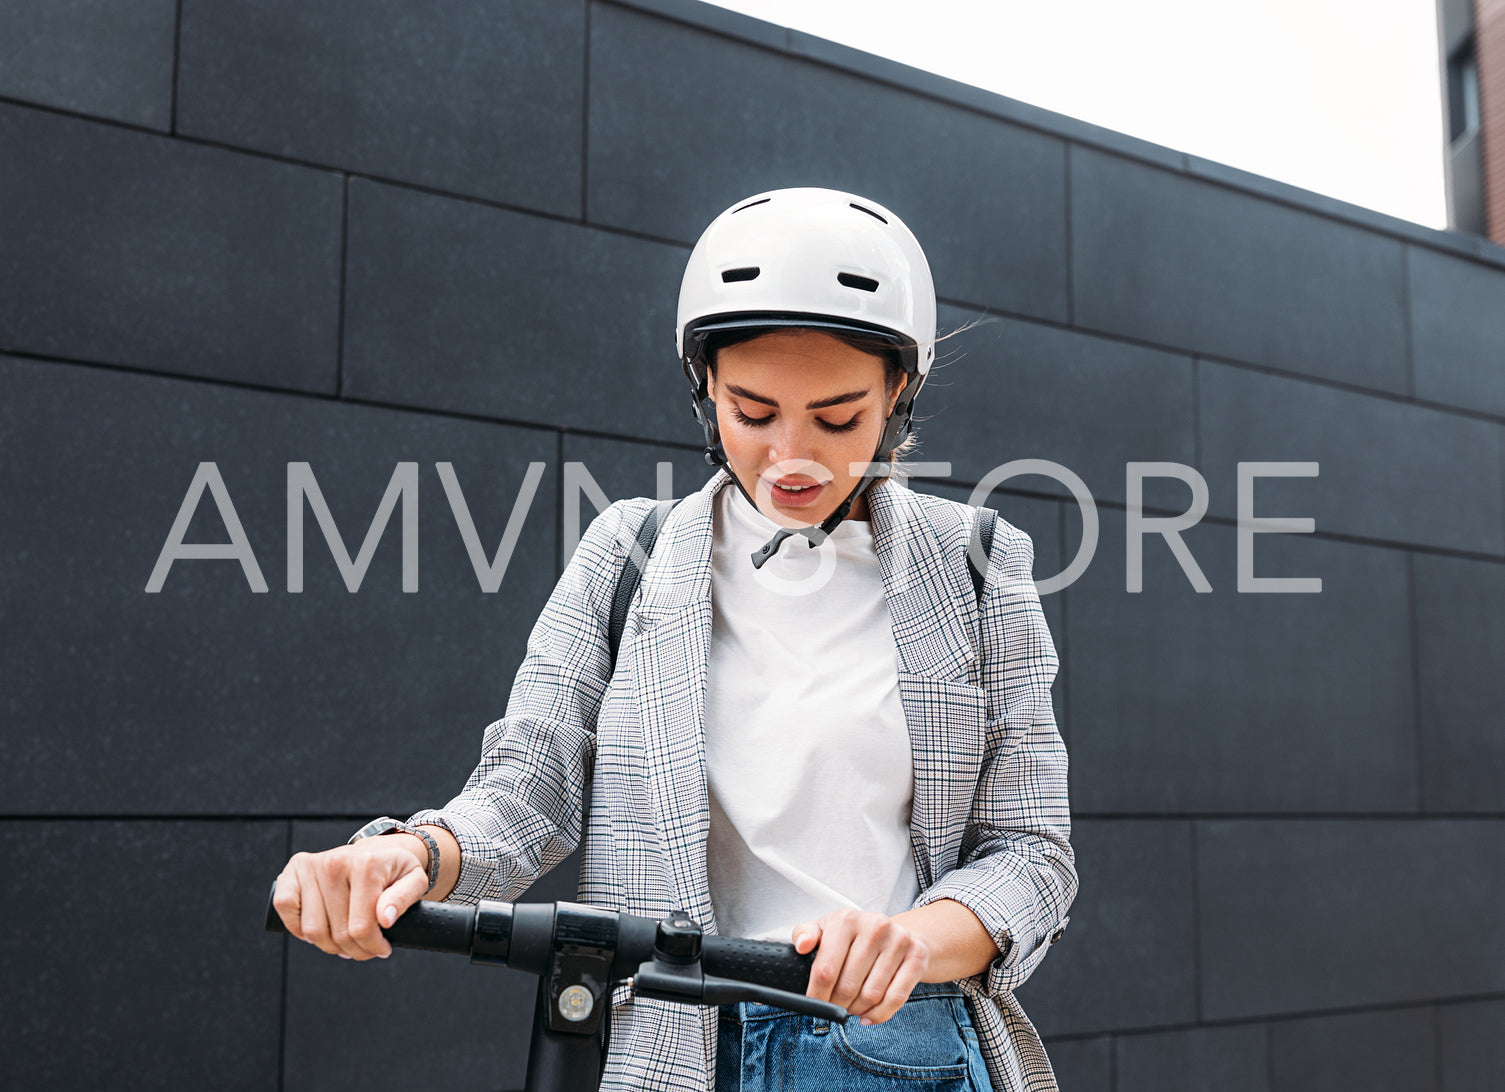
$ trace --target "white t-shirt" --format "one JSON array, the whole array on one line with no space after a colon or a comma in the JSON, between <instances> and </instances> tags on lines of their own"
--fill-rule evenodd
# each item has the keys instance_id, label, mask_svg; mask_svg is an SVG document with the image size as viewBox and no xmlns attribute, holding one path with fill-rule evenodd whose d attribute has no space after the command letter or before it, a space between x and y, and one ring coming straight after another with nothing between
<instances>
[{"instance_id":1,"label":"white t-shirt","mask_svg":"<svg viewBox=\"0 0 1505 1092\"><path fill-rule=\"evenodd\" d=\"M705 731L710 817L707 870L720 934L789 941L793 926L843 906L893 915L909 909L918 891L909 828L913 791L912 751L899 698L896 647L869 523L845 520L819 549L801 535L788 539L759 571L750 556L779 530L730 483L716 498L712 593L714 616L710 649Z\"/></svg>"}]
</instances>

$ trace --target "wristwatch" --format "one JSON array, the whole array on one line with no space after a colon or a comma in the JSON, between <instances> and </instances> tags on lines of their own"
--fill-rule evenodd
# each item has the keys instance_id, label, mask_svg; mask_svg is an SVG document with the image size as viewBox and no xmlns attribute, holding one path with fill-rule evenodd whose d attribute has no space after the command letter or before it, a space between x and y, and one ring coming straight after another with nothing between
<instances>
[{"instance_id":1,"label":"wristwatch","mask_svg":"<svg viewBox=\"0 0 1505 1092\"><path fill-rule=\"evenodd\" d=\"M347 844L352 844L365 838L395 833L406 833L416 836L424 842L427 848L428 856L426 868L428 879L428 888L425 894L431 893L437 885L440 861L440 852L436 840L426 831L421 828L391 817L381 817L364 825L351 836Z\"/></svg>"}]
</instances>

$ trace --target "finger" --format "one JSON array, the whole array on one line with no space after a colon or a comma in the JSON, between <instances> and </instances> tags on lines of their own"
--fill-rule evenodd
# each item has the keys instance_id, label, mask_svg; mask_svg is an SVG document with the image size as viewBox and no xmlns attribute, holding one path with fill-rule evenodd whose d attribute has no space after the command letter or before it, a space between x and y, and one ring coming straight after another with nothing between
<instances>
[{"instance_id":1,"label":"finger","mask_svg":"<svg viewBox=\"0 0 1505 1092\"><path fill-rule=\"evenodd\" d=\"M855 995L845 1006L851 1014L861 1017L866 1016L886 1001L892 983L909 953L911 942L907 936L901 942L889 944L878 949L864 980L860 983ZM848 956L848 967L852 966L852 957Z\"/></svg>"},{"instance_id":2,"label":"finger","mask_svg":"<svg viewBox=\"0 0 1505 1092\"><path fill-rule=\"evenodd\" d=\"M848 915L838 913L822 917L820 945L812 962L806 995L819 1000L831 1000L833 990L837 983L855 932L855 925Z\"/></svg>"},{"instance_id":3,"label":"finger","mask_svg":"<svg viewBox=\"0 0 1505 1092\"><path fill-rule=\"evenodd\" d=\"M297 855L293 860L293 866L296 870L300 892L300 931L303 939L329 954L339 954L339 950L330 937L329 925L322 894L311 860L307 855Z\"/></svg>"},{"instance_id":4,"label":"finger","mask_svg":"<svg viewBox=\"0 0 1505 1092\"><path fill-rule=\"evenodd\" d=\"M792 941L797 952L802 955L809 954L819 944L821 935L821 927L819 921L808 921L796 926L792 932Z\"/></svg>"},{"instance_id":5,"label":"finger","mask_svg":"<svg viewBox=\"0 0 1505 1092\"><path fill-rule=\"evenodd\" d=\"M314 872L323 899L330 941L333 947L333 953L353 959L359 950L349 935L349 888L350 878L347 870L325 859L322 867L315 868Z\"/></svg>"},{"instance_id":6,"label":"finger","mask_svg":"<svg viewBox=\"0 0 1505 1092\"><path fill-rule=\"evenodd\" d=\"M353 869L350 879L347 929L351 947L347 949L354 959L385 958L391 954L391 947L378 926L378 902L384 896L386 874L380 862L368 859Z\"/></svg>"},{"instance_id":7,"label":"finger","mask_svg":"<svg viewBox=\"0 0 1505 1092\"><path fill-rule=\"evenodd\" d=\"M885 919L875 921L861 920L858 924L830 998L833 1003L852 1011L865 984L881 952L896 941Z\"/></svg>"},{"instance_id":8,"label":"finger","mask_svg":"<svg viewBox=\"0 0 1505 1092\"><path fill-rule=\"evenodd\" d=\"M377 904L377 916L383 927L390 927L400 915L417 903L428 890L428 877L423 869L415 866L397 879L383 893Z\"/></svg>"},{"instance_id":9,"label":"finger","mask_svg":"<svg viewBox=\"0 0 1505 1092\"><path fill-rule=\"evenodd\" d=\"M277 878L272 898L272 904L288 933L298 939L303 940L301 921L301 892L296 872L291 862Z\"/></svg>"},{"instance_id":10,"label":"finger","mask_svg":"<svg viewBox=\"0 0 1505 1092\"><path fill-rule=\"evenodd\" d=\"M928 966L928 952L923 945L917 945L904 959L890 981L883 1001L862 1015L863 1024L879 1024L887 1021L906 1003L916 985L921 981Z\"/></svg>"}]
</instances>

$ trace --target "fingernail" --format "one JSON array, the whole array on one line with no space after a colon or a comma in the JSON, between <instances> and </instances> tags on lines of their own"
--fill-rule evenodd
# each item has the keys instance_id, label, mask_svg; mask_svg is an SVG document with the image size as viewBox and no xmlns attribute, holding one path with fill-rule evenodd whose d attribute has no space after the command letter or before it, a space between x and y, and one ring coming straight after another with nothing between
<instances>
[{"instance_id":1,"label":"fingernail","mask_svg":"<svg viewBox=\"0 0 1505 1092\"><path fill-rule=\"evenodd\" d=\"M864 1016L860 1018L860 1024L863 1026L868 1026L872 1025L873 1021L867 1017Z\"/></svg>"},{"instance_id":2,"label":"fingernail","mask_svg":"<svg viewBox=\"0 0 1505 1092\"><path fill-rule=\"evenodd\" d=\"M386 927L391 927L394 923L397 916L397 912L395 906L388 906L383 913L383 921Z\"/></svg>"},{"instance_id":3,"label":"fingernail","mask_svg":"<svg viewBox=\"0 0 1505 1092\"><path fill-rule=\"evenodd\" d=\"M340 953L340 958L348 960L352 958L350 955L344 953Z\"/></svg>"}]
</instances>

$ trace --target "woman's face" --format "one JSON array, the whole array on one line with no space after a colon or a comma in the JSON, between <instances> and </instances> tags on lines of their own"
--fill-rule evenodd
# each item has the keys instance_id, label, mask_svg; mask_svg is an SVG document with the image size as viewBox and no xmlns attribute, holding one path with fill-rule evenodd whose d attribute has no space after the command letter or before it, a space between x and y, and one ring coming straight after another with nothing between
<instances>
[{"instance_id":1,"label":"woman's face","mask_svg":"<svg viewBox=\"0 0 1505 1092\"><path fill-rule=\"evenodd\" d=\"M883 359L820 331L793 328L771 332L719 350L709 378L709 394L714 402L723 446L734 473L765 516L786 527L820 524L848 496L871 461L899 388L890 396L885 389L886 371ZM850 514L851 518L867 519L864 497Z\"/></svg>"}]
</instances>

